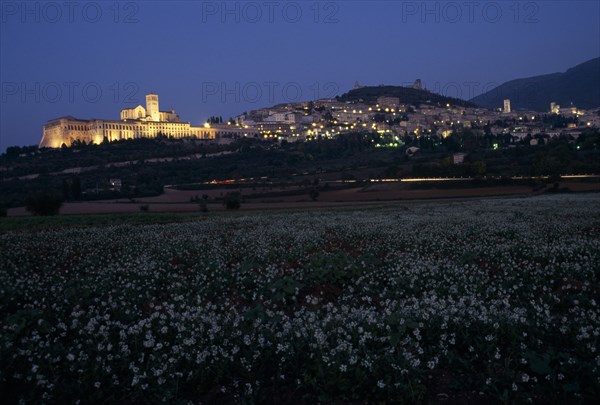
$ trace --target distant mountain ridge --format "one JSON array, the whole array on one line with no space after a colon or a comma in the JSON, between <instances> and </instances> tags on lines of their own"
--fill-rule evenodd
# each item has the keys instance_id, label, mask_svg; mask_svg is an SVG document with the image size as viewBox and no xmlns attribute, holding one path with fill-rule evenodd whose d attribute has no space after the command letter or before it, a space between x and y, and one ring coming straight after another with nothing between
<instances>
[{"instance_id":1,"label":"distant mountain ridge","mask_svg":"<svg viewBox=\"0 0 600 405\"><path fill-rule=\"evenodd\" d=\"M572 105L586 109L600 107L600 58L595 58L569 69L563 73L555 73L513 80L505 83L489 91L470 100L473 103L491 109L503 107L503 99L511 99L511 109L521 109L539 111L549 111L551 101L565 107Z\"/></svg>"},{"instance_id":2,"label":"distant mountain ridge","mask_svg":"<svg viewBox=\"0 0 600 405\"><path fill-rule=\"evenodd\" d=\"M354 89L336 98L341 101L357 101L362 100L367 103L375 104L378 97L386 96L389 97L397 97L401 104L407 104L418 105L426 103L436 105L444 106L448 104L465 107L474 107L475 105L469 101L448 97L422 89L417 89L409 87L395 86L367 86Z\"/></svg>"}]
</instances>

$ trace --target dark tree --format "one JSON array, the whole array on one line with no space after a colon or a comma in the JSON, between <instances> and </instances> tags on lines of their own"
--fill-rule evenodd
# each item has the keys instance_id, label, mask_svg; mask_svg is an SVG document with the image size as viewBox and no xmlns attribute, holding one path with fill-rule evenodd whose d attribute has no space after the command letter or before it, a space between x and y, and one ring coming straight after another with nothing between
<instances>
[{"instance_id":1,"label":"dark tree","mask_svg":"<svg viewBox=\"0 0 600 405\"><path fill-rule=\"evenodd\" d=\"M231 210L239 209L241 205L241 196L239 192L231 192L226 194L223 198L223 204L225 205L226 209Z\"/></svg>"},{"instance_id":2,"label":"dark tree","mask_svg":"<svg viewBox=\"0 0 600 405\"><path fill-rule=\"evenodd\" d=\"M72 196L75 200L79 200L81 197L81 182L79 177L75 177L72 179L71 186L71 192Z\"/></svg>"},{"instance_id":3,"label":"dark tree","mask_svg":"<svg viewBox=\"0 0 600 405\"><path fill-rule=\"evenodd\" d=\"M70 187L69 180L64 179L62 182L62 192L63 200L69 200L70 196Z\"/></svg>"},{"instance_id":4,"label":"dark tree","mask_svg":"<svg viewBox=\"0 0 600 405\"><path fill-rule=\"evenodd\" d=\"M52 191L42 191L44 192L39 192L28 195L25 200L26 209L35 215L48 216L58 214L63 201L62 196Z\"/></svg>"}]
</instances>

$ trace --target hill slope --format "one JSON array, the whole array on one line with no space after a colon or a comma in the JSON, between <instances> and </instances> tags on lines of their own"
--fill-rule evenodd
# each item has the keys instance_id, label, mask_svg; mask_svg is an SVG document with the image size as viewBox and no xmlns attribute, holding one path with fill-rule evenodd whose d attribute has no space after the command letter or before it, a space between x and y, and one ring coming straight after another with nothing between
<instances>
[{"instance_id":1,"label":"hill slope","mask_svg":"<svg viewBox=\"0 0 600 405\"><path fill-rule=\"evenodd\" d=\"M596 58L571 68L563 73L554 73L509 81L469 101L487 108L501 108L505 99L510 99L512 108L542 111L548 111L551 101L563 106L574 105L581 108L592 108L600 106L600 58Z\"/></svg>"},{"instance_id":2,"label":"hill slope","mask_svg":"<svg viewBox=\"0 0 600 405\"><path fill-rule=\"evenodd\" d=\"M351 90L337 98L342 101L357 101L362 99L364 102L375 103L378 97L385 96L400 98L400 103L407 104L418 105L424 103L430 103L436 105L445 105L448 103L452 105L465 106L463 107L473 106L473 104L467 101L443 96L426 90L397 86L369 86Z\"/></svg>"}]
</instances>

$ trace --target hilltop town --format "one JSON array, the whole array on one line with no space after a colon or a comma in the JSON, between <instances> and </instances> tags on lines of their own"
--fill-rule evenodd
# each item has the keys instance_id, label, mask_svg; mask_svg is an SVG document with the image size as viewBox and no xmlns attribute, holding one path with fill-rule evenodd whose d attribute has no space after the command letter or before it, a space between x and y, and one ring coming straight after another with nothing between
<instances>
[{"instance_id":1,"label":"hilltop town","mask_svg":"<svg viewBox=\"0 0 600 405\"><path fill-rule=\"evenodd\" d=\"M321 200L339 201L349 197L335 194L336 189L354 187L359 200L408 198L407 188L432 187L462 189L478 185L492 188L478 193L531 192L560 178L571 181L566 187L579 190L597 178L600 137L600 108L585 109L548 102L548 111L514 110L508 98L496 109L483 108L468 101L447 97L425 90L418 79L412 86L359 86L338 97L302 102L285 103L245 112L229 119L213 116L198 126L182 120L176 110L160 110L158 94L147 94L146 105L122 109L118 119L79 119L69 116L50 120L45 126L39 147L10 147L0 158L0 172L2 176L0 206L21 207L29 193L41 190L61 190L65 200L136 199L162 195L169 189L169 198L174 198L174 189L188 190L177 194L179 203L199 198L195 190L223 187L207 201L218 204L231 187L244 188L243 195L255 193L254 199L272 198L274 184L289 198L308 195L309 191L319 190ZM372 182L395 181L397 188L374 198Z\"/></svg>"},{"instance_id":2,"label":"hilltop town","mask_svg":"<svg viewBox=\"0 0 600 405\"><path fill-rule=\"evenodd\" d=\"M350 133L377 133L383 141L377 147L402 147L417 137L435 141L446 138L453 134L467 131L476 136L508 136L508 143L527 143L534 145L562 135L577 138L585 128L600 127L600 108L585 110L572 106L560 106L549 99L547 112L535 111L513 110L509 99L496 109L487 109L462 100L445 97L421 88L421 83L418 79L411 87L386 86L372 87L355 86L353 90L339 97L302 102L286 103L250 111L224 121L221 117L211 117L201 126L193 126L188 122L182 122L175 110L159 111L158 94L146 95L146 106L122 109L119 120L92 119L82 120L68 116L50 120L44 127L40 147L54 148L72 145L75 141L90 143L162 136L176 138L191 138L209 140L219 143L228 143L240 138L254 138L268 141L291 142L328 138Z\"/></svg>"},{"instance_id":3,"label":"hilltop town","mask_svg":"<svg viewBox=\"0 0 600 405\"><path fill-rule=\"evenodd\" d=\"M526 140L533 145L562 134L574 137L579 136L584 128L600 127L600 108L585 110L572 106L560 106L553 102L549 102L548 112L511 110L510 100L505 100L504 105L495 110L483 108L453 99L446 98L419 88L418 80L414 86L425 96L435 99L412 103L404 102L398 97L382 95L371 101L353 97L352 92L335 99L322 99L311 102L281 104L273 107L254 110L230 120L227 124L254 130L261 138L293 141L314 139L318 137L330 138L346 133L375 132L381 135L390 135L389 142L380 146L398 147L403 145L405 137L445 138L456 132L470 130L475 136L494 135L510 135L516 143Z\"/></svg>"}]
</instances>

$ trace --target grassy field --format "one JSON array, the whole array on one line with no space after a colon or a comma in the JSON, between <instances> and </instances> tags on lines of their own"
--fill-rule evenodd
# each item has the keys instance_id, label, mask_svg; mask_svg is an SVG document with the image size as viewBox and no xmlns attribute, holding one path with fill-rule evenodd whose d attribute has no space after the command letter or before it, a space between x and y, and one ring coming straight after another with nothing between
<instances>
[{"instance_id":1,"label":"grassy field","mask_svg":"<svg viewBox=\"0 0 600 405\"><path fill-rule=\"evenodd\" d=\"M600 195L575 195L396 205L392 207L269 213L148 214L35 218L3 218L0 223L0 391L9 402L182 402L228 403L241 402L297 403L332 402L447 402L459 403L504 402L591 402L600 396Z\"/></svg>"},{"instance_id":2,"label":"grassy field","mask_svg":"<svg viewBox=\"0 0 600 405\"><path fill-rule=\"evenodd\" d=\"M175 213L136 213L132 214L107 214L85 215L38 216L7 217L0 220L0 232L15 231L29 231L52 230L75 227L76 228L104 226L123 224L132 225L145 225L167 223L189 222L202 219L208 215L204 214Z\"/></svg>"}]
</instances>

